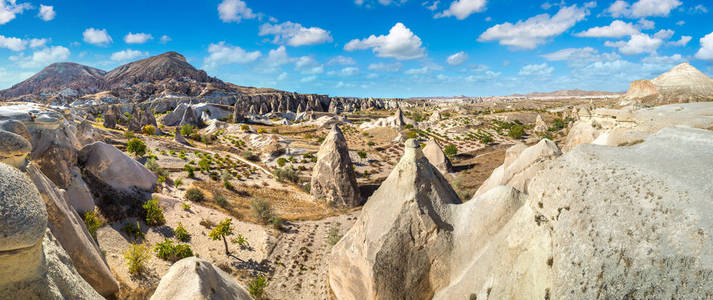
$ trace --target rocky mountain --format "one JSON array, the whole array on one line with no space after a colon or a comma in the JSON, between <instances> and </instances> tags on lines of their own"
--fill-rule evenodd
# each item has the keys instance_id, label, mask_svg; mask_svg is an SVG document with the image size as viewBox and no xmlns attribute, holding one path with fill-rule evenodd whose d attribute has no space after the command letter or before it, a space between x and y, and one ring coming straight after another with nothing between
<instances>
[{"instance_id":1,"label":"rocky mountain","mask_svg":"<svg viewBox=\"0 0 713 300\"><path fill-rule=\"evenodd\" d=\"M75 63L56 63L46 67L38 73L26 80L13 86L8 89L0 91L0 99L12 98L24 95L31 94L40 95L46 93L58 93L67 96L74 96L97 92L103 89L105 85L104 78L106 71Z\"/></svg>"},{"instance_id":2,"label":"rocky mountain","mask_svg":"<svg viewBox=\"0 0 713 300\"><path fill-rule=\"evenodd\" d=\"M109 87L118 87L136 84L143 82L152 82L172 79L193 80L197 82L219 82L219 80L209 77L205 71L195 69L192 65L188 63L184 56L176 52L171 51L117 67L105 75L104 79Z\"/></svg>"},{"instance_id":3,"label":"rocky mountain","mask_svg":"<svg viewBox=\"0 0 713 300\"><path fill-rule=\"evenodd\" d=\"M628 104L632 102L638 102L653 105L657 105L673 103L703 101L709 101L713 100L713 79L698 70L694 67L687 63L683 63L676 66L667 72L652 80L638 80L631 83L629 89L624 97L623 104Z\"/></svg>"},{"instance_id":4,"label":"rocky mountain","mask_svg":"<svg viewBox=\"0 0 713 300\"><path fill-rule=\"evenodd\" d=\"M523 95L517 94L511 96L518 96L530 98L553 97L582 97L605 96L612 96L622 94L617 92L597 91L592 91L576 89L570 90L560 90L549 92L534 92Z\"/></svg>"}]
</instances>

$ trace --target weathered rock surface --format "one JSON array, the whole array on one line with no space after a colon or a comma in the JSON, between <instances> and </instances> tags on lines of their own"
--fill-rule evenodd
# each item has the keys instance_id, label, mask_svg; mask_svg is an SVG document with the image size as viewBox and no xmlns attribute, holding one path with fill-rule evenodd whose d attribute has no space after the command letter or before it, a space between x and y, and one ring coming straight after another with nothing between
<instances>
[{"instance_id":1,"label":"weathered rock surface","mask_svg":"<svg viewBox=\"0 0 713 300\"><path fill-rule=\"evenodd\" d=\"M63 247L59 245L47 228L47 212L40 197L40 193L27 176L11 166L0 163L0 211L3 217L0 221L0 298L5 299L102 299L76 271L72 265Z\"/></svg>"},{"instance_id":2,"label":"weathered rock surface","mask_svg":"<svg viewBox=\"0 0 713 300\"><path fill-rule=\"evenodd\" d=\"M27 140L27 141L31 141L31 136L26 126L20 121L12 119L0 122L0 129L10 132L14 133L21 136Z\"/></svg>"},{"instance_id":3,"label":"weathered rock surface","mask_svg":"<svg viewBox=\"0 0 713 300\"><path fill-rule=\"evenodd\" d=\"M362 123L359 127L361 129L367 129L379 127L389 127L402 128L408 124L415 124L412 120L405 118L401 109L397 107L395 114L389 117L377 119L369 122Z\"/></svg>"},{"instance_id":4,"label":"weathered rock surface","mask_svg":"<svg viewBox=\"0 0 713 300\"><path fill-rule=\"evenodd\" d=\"M162 277L159 284L151 298L152 300L173 299L233 299L248 300L252 299L245 289L239 285L235 279L210 263L200 258L194 257L188 257L180 260L172 265L167 274Z\"/></svg>"},{"instance_id":5,"label":"weathered rock surface","mask_svg":"<svg viewBox=\"0 0 713 300\"><path fill-rule=\"evenodd\" d=\"M114 146L101 142L96 142L82 148L79 154L79 165L83 167L95 177L110 186L121 191L131 191L134 187L144 191L152 191L157 181L157 177L140 163L125 154Z\"/></svg>"},{"instance_id":6,"label":"weathered rock surface","mask_svg":"<svg viewBox=\"0 0 713 300\"><path fill-rule=\"evenodd\" d=\"M413 140L407 140L404 155L388 177L366 203L356 223L334 247L330 258L329 275L330 284L338 299L428 299L433 296L433 292L447 285L449 276L448 254L453 247L452 225L448 223L451 213L450 204L460 203L459 198L439 171L434 168L424 156L418 144Z\"/></svg>"},{"instance_id":7,"label":"weathered rock surface","mask_svg":"<svg viewBox=\"0 0 713 300\"><path fill-rule=\"evenodd\" d=\"M435 139L430 138L423 149L423 152L425 156L433 166L437 168L442 174L446 174L452 172L452 166L450 161L443 151L440 145Z\"/></svg>"},{"instance_id":8,"label":"weathered rock surface","mask_svg":"<svg viewBox=\"0 0 713 300\"><path fill-rule=\"evenodd\" d=\"M338 125L334 125L322 144L317 155L317 162L313 169L311 184L311 195L313 200L333 204L339 206L344 206L353 207L361 204L361 200L351 159L350 158L346 141Z\"/></svg>"},{"instance_id":9,"label":"weathered rock surface","mask_svg":"<svg viewBox=\"0 0 713 300\"><path fill-rule=\"evenodd\" d=\"M516 144L507 150L503 165L495 169L491 175L479 188L475 194L476 197L497 186L504 185L510 186L527 194L527 187L533 176L544 167L544 163L562 154L555 143L547 139L543 139L535 145L528 147L521 143Z\"/></svg>"},{"instance_id":10,"label":"weathered rock surface","mask_svg":"<svg viewBox=\"0 0 713 300\"><path fill-rule=\"evenodd\" d=\"M548 128L547 129L547 125L542 118L541 115L538 114L536 118L535 125L533 129L536 132L546 132Z\"/></svg>"},{"instance_id":11,"label":"weathered rock surface","mask_svg":"<svg viewBox=\"0 0 713 300\"><path fill-rule=\"evenodd\" d=\"M34 164L29 164L27 173L39 191L47 210L48 226L54 236L71 257L72 264L83 278L101 295L108 296L118 291L119 285L104 259L98 246L84 225L83 220L68 203L66 193L55 186Z\"/></svg>"},{"instance_id":12,"label":"weathered rock surface","mask_svg":"<svg viewBox=\"0 0 713 300\"><path fill-rule=\"evenodd\" d=\"M175 141L178 143L186 145L190 145L190 144L181 133L180 131L180 127L176 127L175 131L174 140Z\"/></svg>"},{"instance_id":13,"label":"weathered rock surface","mask_svg":"<svg viewBox=\"0 0 713 300\"><path fill-rule=\"evenodd\" d=\"M19 168L23 168L26 160L25 157L30 153L32 146L26 139L19 135L11 132L0 129L0 162Z\"/></svg>"},{"instance_id":14,"label":"weathered rock surface","mask_svg":"<svg viewBox=\"0 0 713 300\"><path fill-rule=\"evenodd\" d=\"M95 207L95 203L92 195L90 190L88 186L81 176L81 172L78 167L73 167L71 171L72 178L70 184L66 189L67 199L73 208L81 215L85 212L93 211Z\"/></svg>"},{"instance_id":15,"label":"weathered rock surface","mask_svg":"<svg viewBox=\"0 0 713 300\"><path fill-rule=\"evenodd\" d=\"M624 97L624 104L629 104L633 101L654 105L660 105L664 104L713 100L713 79L704 74L688 63L683 63L676 66L667 72L652 80L640 80L632 82L629 89Z\"/></svg>"}]
</instances>

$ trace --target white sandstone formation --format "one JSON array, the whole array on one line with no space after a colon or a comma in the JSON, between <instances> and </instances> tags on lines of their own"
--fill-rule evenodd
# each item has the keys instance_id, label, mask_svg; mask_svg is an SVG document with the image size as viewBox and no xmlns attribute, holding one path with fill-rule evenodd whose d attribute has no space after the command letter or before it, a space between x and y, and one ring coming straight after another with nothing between
<instances>
[{"instance_id":1,"label":"white sandstone formation","mask_svg":"<svg viewBox=\"0 0 713 300\"><path fill-rule=\"evenodd\" d=\"M0 162L19 168L24 168L26 161L26 157L30 152L32 148L31 144L26 139L19 135L5 130L0 130Z\"/></svg>"},{"instance_id":2,"label":"white sandstone formation","mask_svg":"<svg viewBox=\"0 0 713 300\"><path fill-rule=\"evenodd\" d=\"M536 132L541 132L539 133L546 132L548 128L547 125L542 118L540 114L538 114L536 118L535 125L533 129Z\"/></svg>"},{"instance_id":3,"label":"white sandstone formation","mask_svg":"<svg viewBox=\"0 0 713 300\"><path fill-rule=\"evenodd\" d=\"M217 268L210 263L200 258L194 257L189 257L180 260L172 265L168 272L161 279L159 284L151 298L153 300L176 299L224 299L247 300L252 299L245 289L234 279L228 274Z\"/></svg>"},{"instance_id":4,"label":"white sandstone formation","mask_svg":"<svg viewBox=\"0 0 713 300\"><path fill-rule=\"evenodd\" d=\"M425 156L433 166L437 168L444 175L452 171L452 166L450 161L443 151L441 147L437 141L433 137L427 141L425 148L424 146L423 152Z\"/></svg>"},{"instance_id":5,"label":"white sandstone formation","mask_svg":"<svg viewBox=\"0 0 713 300\"><path fill-rule=\"evenodd\" d=\"M402 112L400 108L398 108L394 115L385 118L381 118L368 122L360 124L359 128L363 130L368 129L379 127L387 127L402 128L408 124L414 124L414 121L411 120L404 117Z\"/></svg>"},{"instance_id":6,"label":"white sandstone formation","mask_svg":"<svg viewBox=\"0 0 713 300\"><path fill-rule=\"evenodd\" d=\"M329 133L323 142L317 155L317 161L313 169L310 192L313 200L339 206L355 207L361 204L361 198L357 184L353 166L349 155L349 151L343 134L338 125L334 125Z\"/></svg>"},{"instance_id":7,"label":"white sandstone formation","mask_svg":"<svg viewBox=\"0 0 713 300\"><path fill-rule=\"evenodd\" d=\"M704 74L688 63L683 63L676 66L667 72L652 80L639 80L632 82L629 89L623 99L623 104L629 104L634 101L657 105L663 104L713 100L713 79Z\"/></svg>"},{"instance_id":8,"label":"white sandstone formation","mask_svg":"<svg viewBox=\"0 0 713 300\"><path fill-rule=\"evenodd\" d=\"M131 192L136 188L143 191L152 191L157 182L157 178L155 174L147 169L140 163L125 154L114 146L101 142L96 142L83 147L79 154L79 164L99 180L119 191Z\"/></svg>"}]
</instances>

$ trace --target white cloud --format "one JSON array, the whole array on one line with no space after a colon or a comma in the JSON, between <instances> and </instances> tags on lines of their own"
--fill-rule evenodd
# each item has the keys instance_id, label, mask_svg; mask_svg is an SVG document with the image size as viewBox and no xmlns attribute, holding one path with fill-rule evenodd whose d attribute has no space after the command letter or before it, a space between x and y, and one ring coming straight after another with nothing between
<instances>
[{"instance_id":1,"label":"white cloud","mask_svg":"<svg viewBox=\"0 0 713 300\"><path fill-rule=\"evenodd\" d=\"M454 16L457 20L462 20L466 18L470 15L485 10L487 2L486 0L456 0L451 3L449 8L435 15L436 18Z\"/></svg>"},{"instance_id":2,"label":"white cloud","mask_svg":"<svg viewBox=\"0 0 713 300\"><path fill-rule=\"evenodd\" d=\"M260 27L259 34L260 36L269 35L275 35L274 42L277 43L285 43L291 46L299 46L320 44L333 41L330 32L318 27L311 27L307 28L298 23L288 22L290 21L279 24L264 24Z\"/></svg>"},{"instance_id":3,"label":"white cloud","mask_svg":"<svg viewBox=\"0 0 713 300\"><path fill-rule=\"evenodd\" d=\"M312 76L303 77L300 81L304 83L311 82L315 81L317 78L317 76L315 75L310 75Z\"/></svg>"},{"instance_id":4,"label":"white cloud","mask_svg":"<svg viewBox=\"0 0 713 300\"><path fill-rule=\"evenodd\" d=\"M172 40L169 36L165 35L162 35L160 39L160 42L163 44L165 44L171 41Z\"/></svg>"},{"instance_id":5,"label":"white cloud","mask_svg":"<svg viewBox=\"0 0 713 300\"><path fill-rule=\"evenodd\" d=\"M623 16L633 18L640 18L652 16L663 17L668 17L671 11L681 5L682 5L682 2L678 0L639 0L631 5L627 2L622 0L618 0L611 5L606 11L614 17L619 17Z\"/></svg>"},{"instance_id":6,"label":"white cloud","mask_svg":"<svg viewBox=\"0 0 713 300\"><path fill-rule=\"evenodd\" d=\"M428 66L424 66L420 68L415 68L409 69L404 72L404 74L411 75L421 75L426 74L432 71Z\"/></svg>"},{"instance_id":7,"label":"white cloud","mask_svg":"<svg viewBox=\"0 0 713 300\"><path fill-rule=\"evenodd\" d=\"M49 6L43 5L41 3L39 10L38 17L45 21L49 21L54 19L56 15L53 6Z\"/></svg>"},{"instance_id":8,"label":"white cloud","mask_svg":"<svg viewBox=\"0 0 713 300\"><path fill-rule=\"evenodd\" d=\"M328 75L335 75L347 77L349 76L353 76L359 73L360 72L359 68L355 67L346 67L338 71L332 71L328 72Z\"/></svg>"},{"instance_id":9,"label":"white cloud","mask_svg":"<svg viewBox=\"0 0 713 300\"><path fill-rule=\"evenodd\" d=\"M218 6L219 17L224 23L234 22L238 23L242 21L242 19L253 19L258 16L249 8L247 6L245 2L240 0L223 0Z\"/></svg>"},{"instance_id":10,"label":"white cloud","mask_svg":"<svg viewBox=\"0 0 713 300\"><path fill-rule=\"evenodd\" d=\"M638 23L642 30L643 29L648 29L646 30L654 29L655 25L655 23L656 22L645 19L640 19L638 22Z\"/></svg>"},{"instance_id":11,"label":"white cloud","mask_svg":"<svg viewBox=\"0 0 713 300\"><path fill-rule=\"evenodd\" d=\"M476 82L493 80L498 78L501 74L501 72L495 72L490 70L486 70L486 71L476 74L470 75L465 77L464 80L471 82Z\"/></svg>"},{"instance_id":12,"label":"white cloud","mask_svg":"<svg viewBox=\"0 0 713 300\"><path fill-rule=\"evenodd\" d=\"M547 63L544 63L540 64L533 64L527 65L521 68L521 69L518 73L518 75L527 76L549 76L553 73L554 69L554 67L550 66L549 67Z\"/></svg>"},{"instance_id":13,"label":"white cloud","mask_svg":"<svg viewBox=\"0 0 713 300\"><path fill-rule=\"evenodd\" d=\"M589 13L588 9L592 4L586 3L583 8L576 5L561 8L552 18L549 14L541 14L530 18L525 21L519 21L515 24L507 22L489 28L479 36L478 41L490 41L497 40L500 44L524 49L535 49L538 45L546 43L547 39L561 34L586 17Z\"/></svg>"},{"instance_id":14,"label":"white cloud","mask_svg":"<svg viewBox=\"0 0 713 300\"><path fill-rule=\"evenodd\" d=\"M284 72L282 72L279 76L278 74L277 80L280 81L284 80L288 77L288 73Z\"/></svg>"},{"instance_id":15,"label":"white cloud","mask_svg":"<svg viewBox=\"0 0 713 300\"><path fill-rule=\"evenodd\" d=\"M596 61L607 61L616 60L621 57L615 53L606 53L600 54L597 49L589 47L585 47L583 48L567 48L551 53L542 55L541 56L549 61L566 61L569 66L580 67Z\"/></svg>"},{"instance_id":16,"label":"white cloud","mask_svg":"<svg viewBox=\"0 0 713 300\"><path fill-rule=\"evenodd\" d=\"M83 33L83 40L88 43L93 45L102 46L107 45L112 42L112 39L107 32L105 28L100 30L92 28L87 28Z\"/></svg>"},{"instance_id":17,"label":"white cloud","mask_svg":"<svg viewBox=\"0 0 713 300\"><path fill-rule=\"evenodd\" d=\"M214 68L221 65L237 63L248 63L257 60L262 54L258 51L249 52L237 46L232 46L222 41L216 44L210 44L208 48L209 56L204 59L204 66L207 68Z\"/></svg>"},{"instance_id":18,"label":"white cloud","mask_svg":"<svg viewBox=\"0 0 713 300\"><path fill-rule=\"evenodd\" d=\"M29 43L30 48L36 48L40 47L45 46L48 41L47 39L42 38L40 39L34 38L30 40Z\"/></svg>"},{"instance_id":19,"label":"white cloud","mask_svg":"<svg viewBox=\"0 0 713 300\"><path fill-rule=\"evenodd\" d=\"M453 66L457 66L460 65L466 61L469 57L465 52L461 51L459 52L451 55L447 57L446 61L449 65Z\"/></svg>"},{"instance_id":20,"label":"white cloud","mask_svg":"<svg viewBox=\"0 0 713 300\"><path fill-rule=\"evenodd\" d=\"M655 37L653 38L646 34L637 34L632 36L629 41L623 41L613 42L609 41L605 42L605 46L618 48L621 53L630 55L635 54L648 53L655 54L657 49L663 44L663 40Z\"/></svg>"},{"instance_id":21,"label":"white cloud","mask_svg":"<svg viewBox=\"0 0 713 300\"><path fill-rule=\"evenodd\" d=\"M713 31L702 38L700 40L701 47L696 53L694 57L701 60L706 60L713 61Z\"/></svg>"},{"instance_id":22,"label":"white cloud","mask_svg":"<svg viewBox=\"0 0 713 300\"><path fill-rule=\"evenodd\" d=\"M18 4L15 0L0 0L0 25L6 24L11 21L15 18L17 14L21 14L23 11L31 9L33 7L28 3L22 3Z\"/></svg>"},{"instance_id":23,"label":"white cloud","mask_svg":"<svg viewBox=\"0 0 713 300\"><path fill-rule=\"evenodd\" d=\"M128 44L141 44L145 43L149 40L153 39L153 37L151 34L143 33L133 33L129 32L124 38L124 41Z\"/></svg>"},{"instance_id":24,"label":"white cloud","mask_svg":"<svg viewBox=\"0 0 713 300\"><path fill-rule=\"evenodd\" d=\"M687 45L687 43L693 38L690 36L681 36L680 40L676 41L672 41L667 43L668 45L675 46L681 46L683 47Z\"/></svg>"},{"instance_id":25,"label":"white cloud","mask_svg":"<svg viewBox=\"0 0 713 300\"><path fill-rule=\"evenodd\" d=\"M19 38L13 37L6 37L2 35L0 35L0 48L6 48L13 51L21 51L25 49L26 47L27 42L26 41Z\"/></svg>"},{"instance_id":26,"label":"white cloud","mask_svg":"<svg viewBox=\"0 0 713 300\"><path fill-rule=\"evenodd\" d=\"M708 9L704 6L702 4L698 4L691 10L695 13L700 13L704 14L708 12Z\"/></svg>"},{"instance_id":27,"label":"white cloud","mask_svg":"<svg viewBox=\"0 0 713 300\"><path fill-rule=\"evenodd\" d=\"M396 72L400 71L402 67L403 67L401 63L396 62L396 63L389 64L385 63L373 63L368 66L368 69L373 71L382 72Z\"/></svg>"},{"instance_id":28,"label":"white cloud","mask_svg":"<svg viewBox=\"0 0 713 300\"><path fill-rule=\"evenodd\" d=\"M616 38L620 37L633 35L639 33L639 30L633 24L625 22L618 20L614 20L610 25L606 26L598 27L594 27L582 32L575 34L576 36L583 37L595 37L599 38L601 37Z\"/></svg>"},{"instance_id":29,"label":"white cloud","mask_svg":"<svg viewBox=\"0 0 713 300\"><path fill-rule=\"evenodd\" d=\"M654 34L654 37L659 39L666 40L670 38L674 35L675 32L673 30L667 29L662 29Z\"/></svg>"},{"instance_id":30,"label":"white cloud","mask_svg":"<svg viewBox=\"0 0 713 300\"><path fill-rule=\"evenodd\" d=\"M356 64L356 62L353 58L345 56L337 56L330 59L327 63L327 65L352 65Z\"/></svg>"},{"instance_id":31,"label":"white cloud","mask_svg":"<svg viewBox=\"0 0 713 300\"><path fill-rule=\"evenodd\" d=\"M281 66L295 61L295 59L288 56L285 46L280 46L277 48L269 51L267 56L264 61L265 65L261 70L268 73L277 71L279 68Z\"/></svg>"},{"instance_id":32,"label":"white cloud","mask_svg":"<svg viewBox=\"0 0 713 300\"><path fill-rule=\"evenodd\" d=\"M358 50L372 48L377 57L392 57L401 60L405 60L419 58L424 56L425 49L423 48L421 39L417 36L409 29L399 22L394 25L390 30L388 35L380 35L378 36L372 35L367 38L362 40L356 39L352 40L345 45L344 49L348 51Z\"/></svg>"},{"instance_id":33,"label":"white cloud","mask_svg":"<svg viewBox=\"0 0 713 300\"><path fill-rule=\"evenodd\" d=\"M21 54L17 56L11 56L10 60L18 62L19 66L23 68L34 68L43 67L53 63L66 60L70 54L70 50L62 46L54 46L39 50L34 52L32 56L28 57Z\"/></svg>"},{"instance_id":34,"label":"white cloud","mask_svg":"<svg viewBox=\"0 0 713 300\"><path fill-rule=\"evenodd\" d=\"M682 26L685 24L685 21L681 20L675 23L677 24L675 25Z\"/></svg>"},{"instance_id":35,"label":"white cloud","mask_svg":"<svg viewBox=\"0 0 713 300\"><path fill-rule=\"evenodd\" d=\"M428 1L423 2L422 5L427 9L431 11L434 11L438 9L438 4L439 6L440 1L436 0L431 3Z\"/></svg>"},{"instance_id":36,"label":"white cloud","mask_svg":"<svg viewBox=\"0 0 713 300\"><path fill-rule=\"evenodd\" d=\"M399 5L404 3L408 0L377 0L378 3L386 6L392 4ZM374 1L366 0L354 0L354 3L361 6L361 5L365 5L367 7L372 7L372 2Z\"/></svg>"},{"instance_id":37,"label":"white cloud","mask_svg":"<svg viewBox=\"0 0 713 300\"><path fill-rule=\"evenodd\" d=\"M319 63L313 58L309 56L303 56L298 58L295 64L296 69L300 71L303 74L320 74L324 72L324 65Z\"/></svg>"},{"instance_id":38,"label":"white cloud","mask_svg":"<svg viewBox=\"0 0 713 300\"><path fill-rule=\"evenodd\" d=\"M111 55L110 59L114 61L126 61L133 60L140 57L145 57L149 55L148 52L144 52L136 50L128 49L116 52Z\"/></svg>"}]
</instances>

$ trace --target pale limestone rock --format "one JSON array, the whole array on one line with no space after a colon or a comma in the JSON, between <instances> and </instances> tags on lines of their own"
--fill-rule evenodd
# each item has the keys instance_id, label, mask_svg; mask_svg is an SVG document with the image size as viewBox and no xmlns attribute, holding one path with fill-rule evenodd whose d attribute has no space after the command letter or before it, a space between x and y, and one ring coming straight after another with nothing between
<instances>
[{"instance_id":1,"label":"pale limestone rock","mask_svg":"<svg viewBox=\"0 0 713 300\"><path fill-rule=\"evenodd\" d=\"M317 155L317 161L313 169L311 181L311 196L314 201L329 203L335 205L353 207L361 204L361 200L351 159L350 159L346 141L339 127L335 124L323 142Z\"/></svg>"},{"instance_id":2,"label":"pale limestone rock","mask_svg":"<svg viewBox=\"0 0 713 300\"><path fill-rule=\"evenodd\" d=\"M92 195L90 190L88 186L81 176L81 172L78 167L73 167L71 171L72 177L70 184L66 190L68 200L72 207L81 215L85 212L89 211L93 211L95 207L95 203Z\"/></svg>"},{"instance_id":3,"label":"pale limestone rock","mask_svg":"<svg viewBox=\"0 0 713 300\"><path fill-rule=\"evenodd\" d=\"M25 157L29 154L32 148L30 143L20 135L0 129L0 162L10 165L17 168L23 168L26 161Z\"/></svg>"},{"instance_id":4,"label":"pale limestone rock","mask_svg":"<svg viewBox=\"0 0 713 300\"><path fill-rule=\"evenodd\" d=\"M210 263L200 258L194 257L189 257L180 260L172 265L168 272L161 279L159 284L151 298L152 300L175 299L231 299L248 300L252 299L248 293L235 279Z\"/></svg>"},{"instance_id":5,"label":"pale limestone rock","mask_svg":"<svg viewBox=\"0 0 713 300\"><path fill-rule=\"evenodd\" d=\"M548 130L547 125L542 118L541 115L538 114L536 118L535 125L533 129L536 132L541 132L539 133L545 132Z\"/></svg>"},{"instance_id":6,"label":"pale limestone rock","mask_svg":"<svg viewBox=\"0 0 713 300\"><path fill-rule=\"evenodd\" d=\"M152 191L157 182L157 178L155 174L147 169L140 163L125 154L114 146L101 142L96 142L82 148L79 154L79 164L99 180L120 191L130 192L135 188L145 191Z\"/></svg>"},{"instance_id":7,"label":"pale limestone rock","mask_svg":"<svg viewBox=\"0 0 713 300\"><path fill-rule=\"evenodd\" d=\"M31 247L39 242L44 234L47 223L47 213L45 207L40 198L40 195L37 189L27 177L17 169L6 164L0 163L0 204L0 212L2 212L2 218L0 218L0 251L7 251Z\"/></svg>"},{"instance_id":8,"label":"pale limestone rock","mask_svg":"<svg viewBox=\"0 0 713 300\"><path fill-rule=\"evenodd\" d=\"M440 145L435 139L430 138L423 149L423 152L425 156L433 166L437 168L444 175L452 171L452 166L450 161L443 151Z\"/></svg>"}]
</instances>

